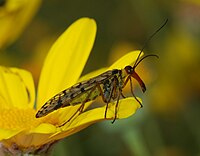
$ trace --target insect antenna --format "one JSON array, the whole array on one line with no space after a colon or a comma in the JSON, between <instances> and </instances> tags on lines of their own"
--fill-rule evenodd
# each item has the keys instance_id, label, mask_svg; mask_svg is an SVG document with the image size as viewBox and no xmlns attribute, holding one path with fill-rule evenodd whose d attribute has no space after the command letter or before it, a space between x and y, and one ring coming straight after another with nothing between
<instances>
[{"instance_id":1,"label":"insect antenna","mask_svg":"<svg viewBox=\"0 0 200 156\"><path fill-rule=\"evenodd\" d=\"M142 48L133 66L134 67L128 66L126 66L125 69L129 75L129 79L130 81L131 82L131 78L132 76L135 80L136 79L140 86L143 92L147 91L146 90L146 88L145 84L138 74L135 71L135 69L145 58L150 57L157 57L158 59L158 56L154 54L150 54L145 56L141 58L140 57L143 51L147 44L161 29L167 24L168 20L168 18L154 33L147 39ZM132 94L135 98L135 96L133 92L132 90ZM140 102L137 99L136 97L136 99L140 104L142 106ZM132 88L132 85L130 82L130 84Z\"/></svg>"},{"instance_id":2,"label":"insect antenna","mask_svg":"<svg viewBox=\"0 0 200 156\"><path fill-rule=\"evenodd\" d=\"M150 57L154 57L159 58L159 56L154 54L150 54L148 55L147 55L141 58L138 62L134 64L133 68L137 67L139 63L141 63L145 58Z\"/></svg>"},{"instance_id":3,"label":"insect antenna","mask_svg":"<svg viewBox=\"0 0 200 156\"><path fill-rule=\"evenodd\" d=\"M153 34L145 41L143 46L137 58L133 67L133 68L137 67L138 64L143 60L148 57L153 56L158 58L158 56L154 54L150 54L145 56L139 60L140 56L142 53L144 49L152 38L167 24L168 20L167 18L165 21Z\"/></svg>"}]
</instances>

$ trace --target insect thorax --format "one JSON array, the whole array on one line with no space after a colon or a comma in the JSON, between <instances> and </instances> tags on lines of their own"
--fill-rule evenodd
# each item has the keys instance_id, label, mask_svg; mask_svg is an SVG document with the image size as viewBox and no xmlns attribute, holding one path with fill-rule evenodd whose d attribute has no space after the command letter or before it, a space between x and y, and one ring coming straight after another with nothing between
<instances>
[{"instance_id":1,"label":"insect thorax","mask_svg":"<svg viewBox=\"0 0 200 156\"><path fill-rule=\"evenodd\" d=\"M124 80L127 76L127 74L124 69L120 70L115 69L111 71L113 72L112 73L110 77L103 82L101 86L102 86L103 96L103 101L107 103L111 101L111 100L115 100L119 95L120 90L122 90L124 86Z\"/></svg>"}]
</instances>

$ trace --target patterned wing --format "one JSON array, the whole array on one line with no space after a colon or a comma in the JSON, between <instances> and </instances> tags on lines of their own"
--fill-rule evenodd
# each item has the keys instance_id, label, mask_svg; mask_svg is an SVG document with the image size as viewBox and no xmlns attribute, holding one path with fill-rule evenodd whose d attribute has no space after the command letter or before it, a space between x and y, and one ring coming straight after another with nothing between
<instances>
[{"instance_id":1,"label":"patterned wing","mask_svg":"<svg viewBox=\"0 0 200 156\"><path fill-rule=\"evenodd\" d=\"M36 115L36 118L42 117L48 114L53 111L58 109L62 107L72 106L78 104L82 103L84 101L88 101L86 102L93 100L100 95L100 91L98 90L97 85L99 85L103 84L104 81L112 77L113 75L113 70L111 70L106 72L88 80L80 82L65 90L57 94L46 102L38 111ZM90 97L88 97L88 93L89 95L92 90ZM89 98L87 99L86 99L87 97Z\"/></svg>"}]
</instances>

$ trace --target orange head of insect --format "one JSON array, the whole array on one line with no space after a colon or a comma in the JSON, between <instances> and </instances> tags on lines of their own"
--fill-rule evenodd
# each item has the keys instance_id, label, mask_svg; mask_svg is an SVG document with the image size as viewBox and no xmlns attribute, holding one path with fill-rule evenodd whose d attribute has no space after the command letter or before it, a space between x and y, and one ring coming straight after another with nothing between
<instances>
[{"instance_id":1,"label":"orange head of insect","mask_svg":"<svg viewBox=\"0 0 200 156\"><path fill-rule=\"evenodd\" d=\"M138 58L137 58L135 63L134 66L126 66L125 69L126 73L135 79L139 84L143 92L147 91L146 90L146 88L145 84L138 74L136 73L135 69L144 59L148 57L153 56L158 58L158 56L153 54L147 55L143 57L140 59L139 58L142 52L143 51L141 51L138 56Z\"/></svg>"}]
</instances>

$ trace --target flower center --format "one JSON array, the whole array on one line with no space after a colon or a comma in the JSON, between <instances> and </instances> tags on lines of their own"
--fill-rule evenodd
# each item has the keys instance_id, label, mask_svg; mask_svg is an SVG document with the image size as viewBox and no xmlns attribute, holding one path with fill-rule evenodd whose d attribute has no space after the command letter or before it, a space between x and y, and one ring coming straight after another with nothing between
<instances>
[{"instance_id":1,"label":"flower center","mask_svg":"<svg viewBox=\"0 0 200 156\"><path fill-rule=\"evenodd\" d=\"M15 130L20 129L28 129L33 128L39 125L39 124L44 122L44 120L48 121L44 118L39 119L35 118L36 111L35 110L31 108L23 109L15 108L11 108L13 109L4 109L0 110L0 127L6 129L11 129Z\"/></svg>"}]
</instances>

